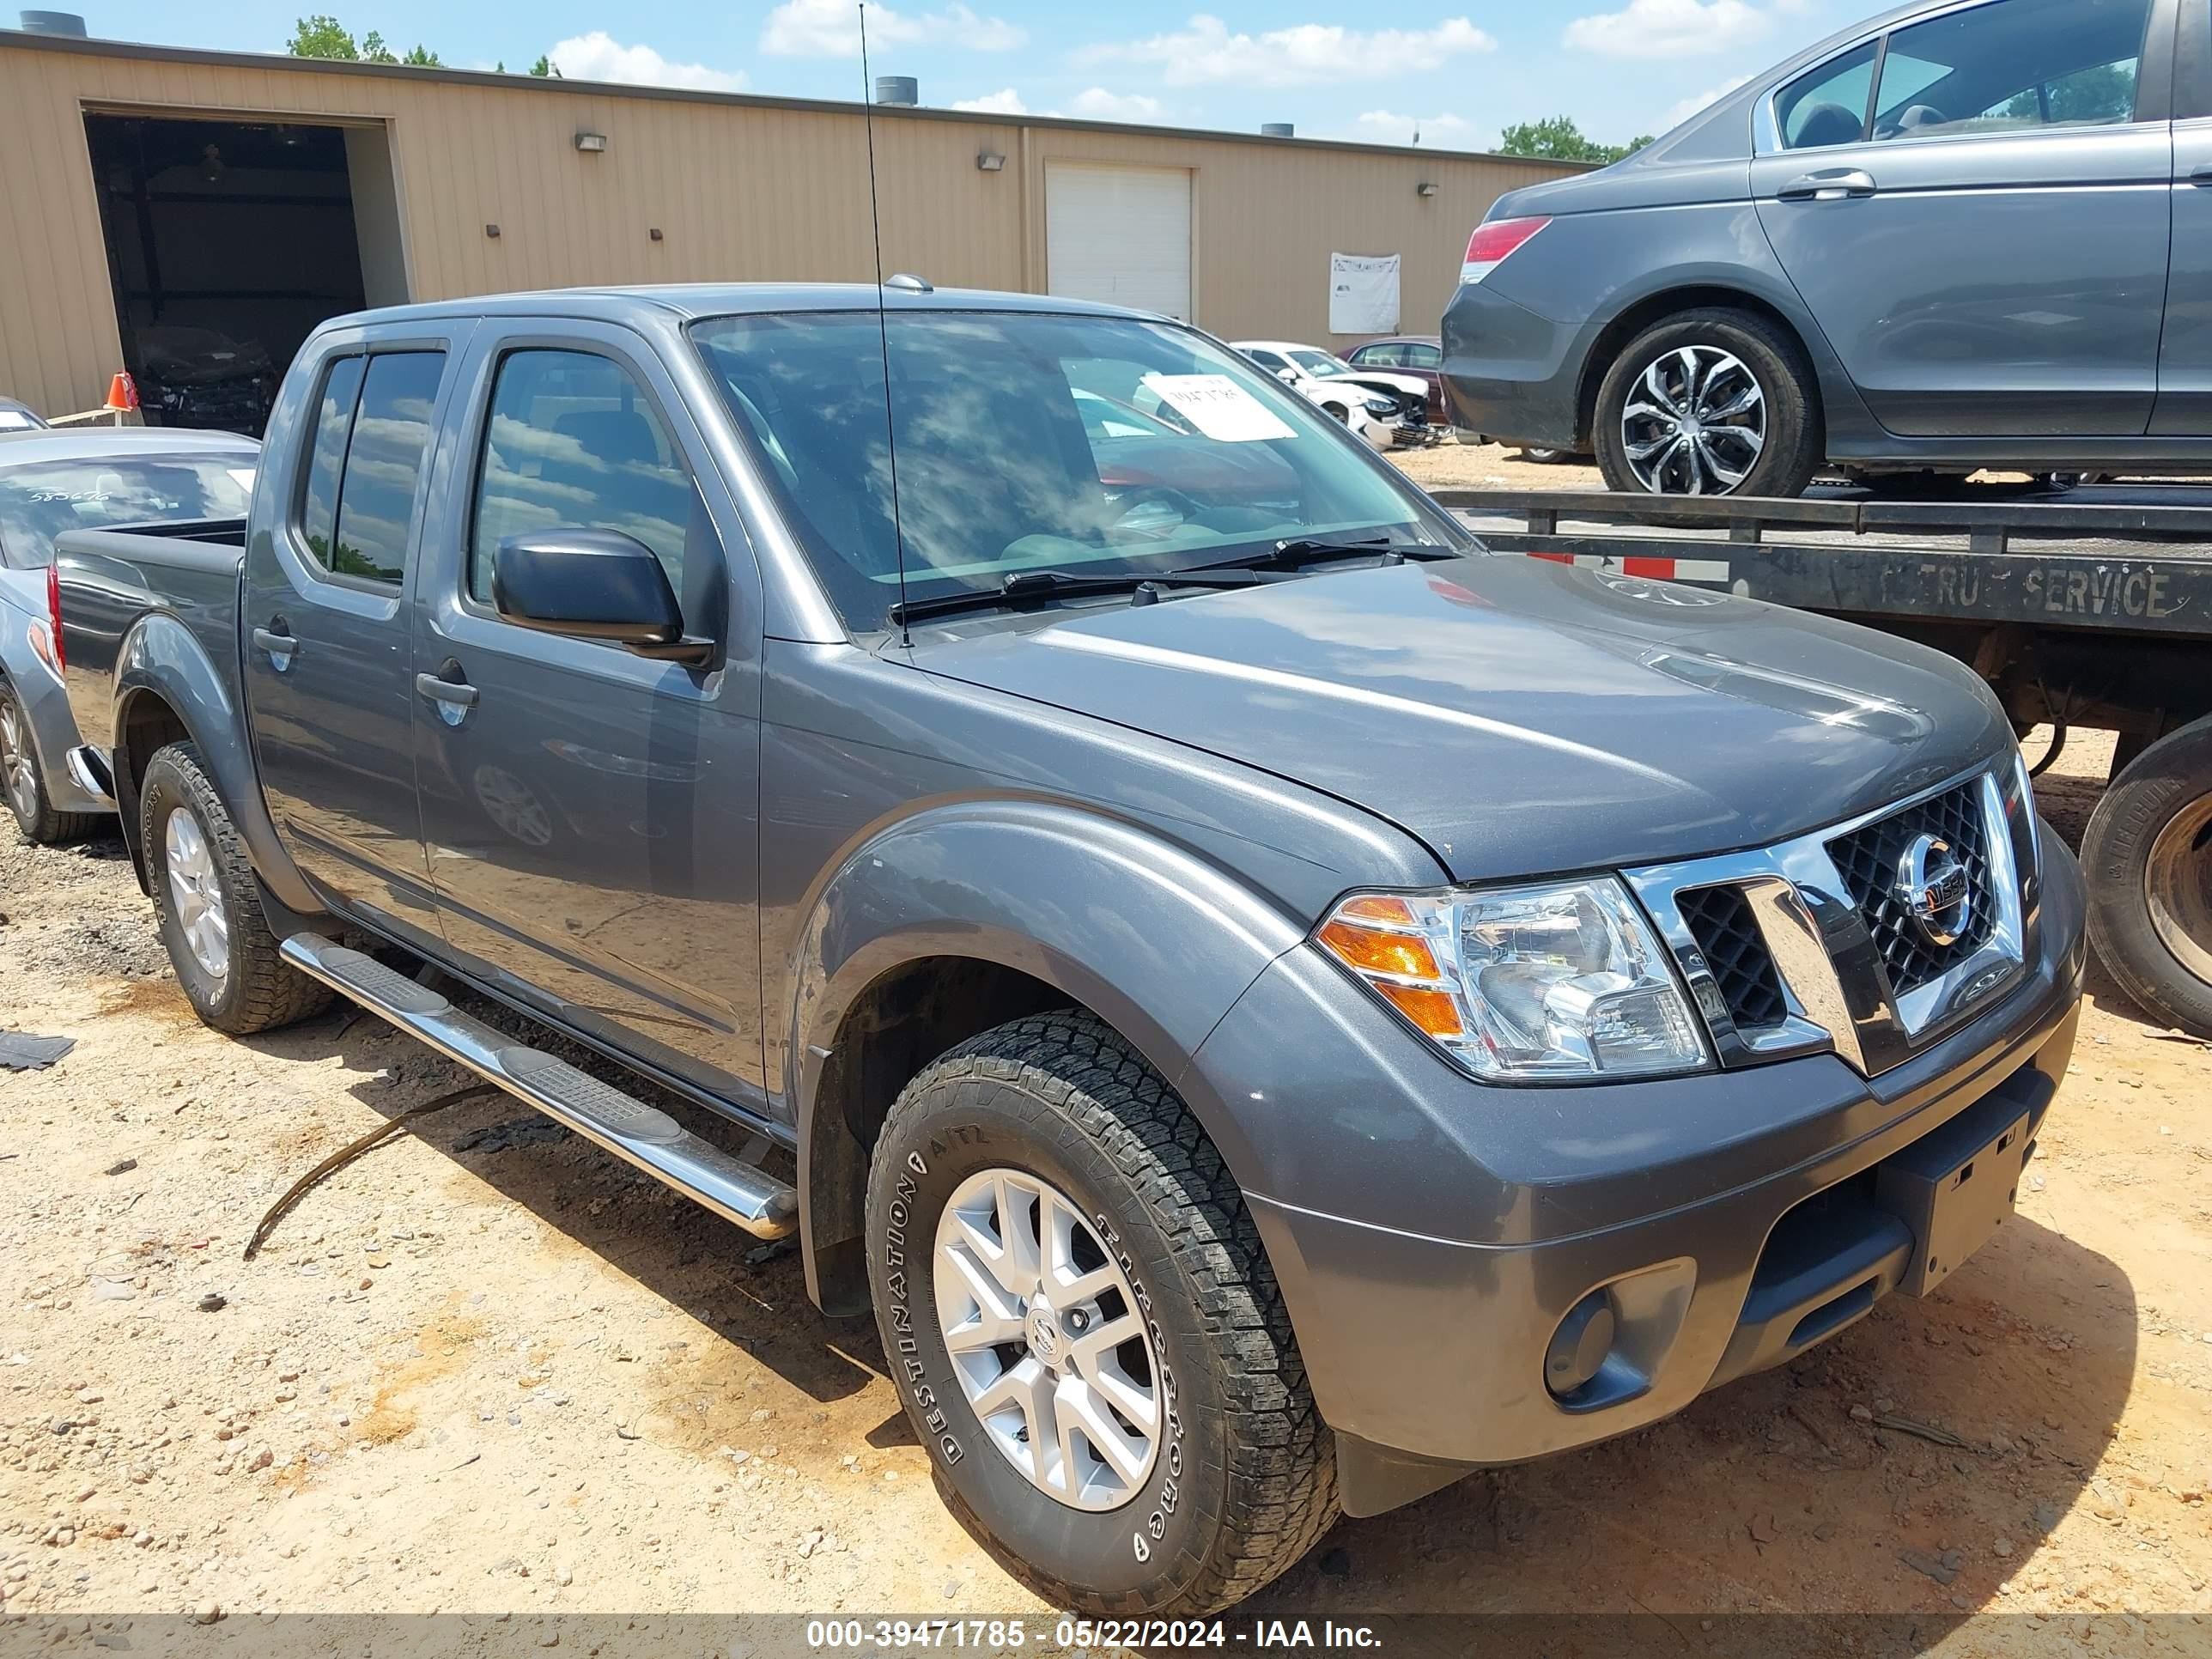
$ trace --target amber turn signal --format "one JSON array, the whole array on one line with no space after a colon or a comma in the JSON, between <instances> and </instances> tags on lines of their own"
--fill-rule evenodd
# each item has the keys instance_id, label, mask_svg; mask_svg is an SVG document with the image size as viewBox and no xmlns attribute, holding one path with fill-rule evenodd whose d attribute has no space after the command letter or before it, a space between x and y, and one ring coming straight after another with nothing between
<instances>
[{"instance_id":1,"label":"amber turn signal","mask_svg":"<svg viewBox=\"0 0 2212 1659\"><path fill-rule=\"evenodd\" d=\"M1321 931L1321 942L1344 963L1359 972L1433 981L1440 977L1437 963L1427 942L1418 935L1378 932L1358 927L1340 918L1330 921Z\"/></svg>"}]
</instances>

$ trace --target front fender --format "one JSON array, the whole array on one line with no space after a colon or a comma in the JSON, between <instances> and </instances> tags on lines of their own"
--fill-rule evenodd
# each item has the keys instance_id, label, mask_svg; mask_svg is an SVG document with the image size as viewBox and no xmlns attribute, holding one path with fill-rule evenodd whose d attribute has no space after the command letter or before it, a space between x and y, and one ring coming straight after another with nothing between
<instances>
[{"instance_id":1,"label":"front fender","mask_svg":"<svg viewBox=\"0 0 2212 1659\"><path fill-rule=\"evenodd\" d=\"M149 701L163 706L191 738L245 846L256 872L280 902L306 915L324 908L282 846L262 794L233 679L222 674L187 626L173 616L156 611L136 623L120 642L116 665L112 768L121 822L143 884L145 879L144 848L139 844L137 781L155 750L172 739L167 722L146 719Z\"/></svg>"},{"instance_id":2,"label":"front fender","mask_svg":"<svg viewBox=\"0 0 2212 1659\"><path fill-rule=\"evenodd\" d=\"M902 968L928 959L957 958L1010 968L1046 984L1112 1025L1172 1083L1215 1025L1273 961L1303 940L1304 927L1252 892L1225 870L1152 834L1097 811L1043 802L987 801L939 807L902 820L864 840L818 886L799 939L791 1029L803 1247L811 1293L829 1306L819 1274L821 1253L847 1239L855 1180L864 1182L866 1148L836 1103L823 1103L823 1073L842 1044L861 1040L848 1022L870 987Z\"/></svg>"}]
</instances>

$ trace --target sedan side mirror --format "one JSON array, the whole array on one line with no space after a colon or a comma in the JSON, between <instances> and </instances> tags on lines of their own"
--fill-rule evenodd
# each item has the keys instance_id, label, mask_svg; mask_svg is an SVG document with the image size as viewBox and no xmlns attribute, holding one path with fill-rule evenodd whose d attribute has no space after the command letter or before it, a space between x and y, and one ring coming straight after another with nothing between
<instances>
[{"instance_id":1,"label":"sedan side mirror","mask_svg":"<svg viewBox=\"0 0 2212 1659\"><path fill-rule=\"evenodd\" d=\"M1297 383L1299 377L1298 373L1295 368L1285 368L1277 371L1277 378L1285 384L1294 386Z\"/></svg>"},{"instance_id":2,"label":"sedan side mirror","mask_svg":"<svg viewBox=\"0 0 2212 1659\"><path fill-rule=\"evenodd\" d=\"M647 658L700 665L710 659L714 642L685 635L681 611L659 560L647 545L623 532L599 529L561 528L508 537L499 544L492 584L494 608L503 620L533 630L613 642Z\"/></svg>"}]
</instances>

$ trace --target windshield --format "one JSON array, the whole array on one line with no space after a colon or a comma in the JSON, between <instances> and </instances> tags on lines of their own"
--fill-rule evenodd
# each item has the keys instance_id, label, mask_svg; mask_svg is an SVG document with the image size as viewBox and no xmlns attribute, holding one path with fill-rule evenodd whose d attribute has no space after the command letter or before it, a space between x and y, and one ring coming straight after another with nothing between
<instances>
[{"instance_id":1,"label":"windshield","mask_svg":"<svg viewBox=\"0 0 2212 1659\"><path fill-rule=\"evenodd\" d=\"M65 530L104 528L124 525L244 518L253 483L255 456L241 451L234 454L202 457L134 457L51 462L0 471L0 547L12 568L40 568L52 562L54 538Z\"/></svg>"},{"instance_id":2,"label":"windshield","mask_svg":"<svg viewBox=\"0 0 2212 1659\"><path fill-rule=\"evenodd\" d=\"M706 320L693 331L735 418L845 621L860 632L882 628L899 593L900 536L910 600L999 587L1012 572L1052 568L1085 576L1143 576L1269 550L1279 539L1375 538L1467 547L1464 532L1320 410L1193 331L1146 320L1003 312L892 313L885 321L895 418L898 532L894 532L884 368L877 313L866 311L754 315Z\"/></svg>"},{"instance_id":3,"label":"windshield","mask_svg":"<svg viewBox=\"0 0 2212 1659\"><path fill-rule=\"evenodd\" d=\"M1354 374L1358 372L1343 360L1317 350L1304 349L1292 351L1290 355L1298 365L1310 374L1322 378Z\"/></svg>"}]
</instances>

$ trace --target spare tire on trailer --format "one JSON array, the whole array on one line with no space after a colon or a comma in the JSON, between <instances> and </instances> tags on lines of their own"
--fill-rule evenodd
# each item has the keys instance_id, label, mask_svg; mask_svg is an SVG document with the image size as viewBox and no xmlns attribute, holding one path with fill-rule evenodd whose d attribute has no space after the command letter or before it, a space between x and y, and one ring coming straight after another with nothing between
<instances>
[{"instance_id":1,"label":"spare tire on trailer","mask_svg":"<svg viewBox=\"0 0 2212 1659\"><path fill-rule=\"evenodd\" d=\"M2102 961L2132 999L2162 1021L2202 1037L2212 1037L2212 716L2167 734L2146 750L2113 779L2088 825L2081 850L2088 883L2090 935Z\"/></svg>"}]
</instances>

